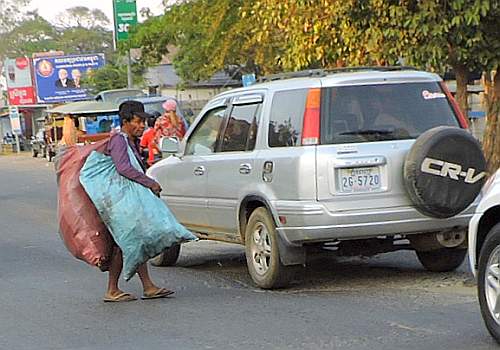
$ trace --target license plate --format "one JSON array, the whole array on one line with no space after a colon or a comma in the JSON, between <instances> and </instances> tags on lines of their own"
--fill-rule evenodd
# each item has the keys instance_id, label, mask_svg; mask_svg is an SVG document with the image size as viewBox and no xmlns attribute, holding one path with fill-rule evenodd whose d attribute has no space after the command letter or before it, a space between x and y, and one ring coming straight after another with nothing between
<instances>
[{"instance_id":1,"label":"license plate","mask_svg":"<svg viewBox=\"0 0 500 350\"><path fill-rule=\"evenodd\" d=\"M340 191L347 193L372 192L381 188L381 184L380 169L377 167L364 167L360 168L340 168Z\"/></svg>"}]
</instances>

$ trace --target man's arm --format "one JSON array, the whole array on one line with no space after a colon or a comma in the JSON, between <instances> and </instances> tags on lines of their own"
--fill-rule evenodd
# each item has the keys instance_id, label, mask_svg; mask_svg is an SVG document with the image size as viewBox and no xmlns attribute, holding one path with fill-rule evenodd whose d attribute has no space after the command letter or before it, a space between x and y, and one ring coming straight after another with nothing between
<instances>
[{"instance_id":1,"label":"man's arm","mask_svg":"<svg viewBox=\"0 0 500 350\"><path fill-rule=\"evenodd\" d=\"M151 189L156 188L159 186L157 182L147 176L143 173L134 168L130 162L129 156L127 148L127 142L124 137L120 135L116 135L110 139L108 146L108 152L112 159L114 163L119 174L131 180Z\"/></svg>"}]
</instances>

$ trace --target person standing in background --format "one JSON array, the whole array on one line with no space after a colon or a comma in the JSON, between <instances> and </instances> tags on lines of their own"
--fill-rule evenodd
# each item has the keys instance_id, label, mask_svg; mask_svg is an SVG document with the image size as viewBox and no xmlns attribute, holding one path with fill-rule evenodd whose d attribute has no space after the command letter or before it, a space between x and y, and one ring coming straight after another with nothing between
<instances>
[{"instance_id":1,"label":"person standing in background","mask_svg":"<svg viewBox=\"0 0 500 350\"><path fill-rule=\"evenodd\" d=\"M177 115L177 103L173 100L168 100L163 103L162 107L165 111L163 115L157 119L154 127L155 131L155 142L158 149L160 149L160 141L162 137L175 137L179 139L179 142L183 138L186 132L186 128L184 123L182 119Z\"/></svg>"},{"instance_id":2,"label":"person standing in background","mask_svg":"<svg viewBox=\"0 0 500 350\"><path fill-rule=\"evenodd\" d=\"M155 131L154 126L157 118L153 114L153 116L147 119L147 123L148 129L144 133L141 139L140 144L141 150L141 154L145 154L146 162L149 167L153 165L155 161L157 161L161 156L160 150L158 148L155 142Z\"/></svg>"}]
</instances>

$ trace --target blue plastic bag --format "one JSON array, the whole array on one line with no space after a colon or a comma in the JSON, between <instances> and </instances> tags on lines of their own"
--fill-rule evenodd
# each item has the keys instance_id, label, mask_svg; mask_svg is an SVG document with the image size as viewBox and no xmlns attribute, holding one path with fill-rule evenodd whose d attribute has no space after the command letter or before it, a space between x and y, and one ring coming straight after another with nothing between
<instances>
[{"instance_id":1,"label":"blue plastic bag","mask_svg":"<svg viewBox=\"0 0 500 350\"><path fill-rule=\"evenodd\" d=\"M123 267L124 277L127 281L134 275L138 267L174 244L198 239L198 238L179 223L164 202L153 194L151 190L120 175L117 171L111 157L94 151L89 156L80 172L80 182L96 207L103 221L107 226L113 237L123 253ZM143 171L132 150L128 146L128 152L131 163L138 171Z\"/></svg>"}]
</instances>

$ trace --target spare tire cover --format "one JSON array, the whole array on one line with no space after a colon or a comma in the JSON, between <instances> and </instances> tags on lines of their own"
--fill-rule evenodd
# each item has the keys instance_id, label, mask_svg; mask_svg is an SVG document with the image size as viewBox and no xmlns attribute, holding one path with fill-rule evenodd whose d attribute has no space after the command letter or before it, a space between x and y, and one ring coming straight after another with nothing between
<instances>
[{"instance_id":1,"label":"spare tire cover","mask_svg":"<svg viewBox=\"0 0 500 350\"><path fill-rule=\"evenodd\" d=\"M431 129L423 133L415 142L406 157L404 165L404 180L406 191L418 210L425 215L437 218L446 218L451 217L463 211L472 203L479 193L486 179L486 162L479 142L468 132L462 129L444 126Z\"/></svg>"}]
</instances>

